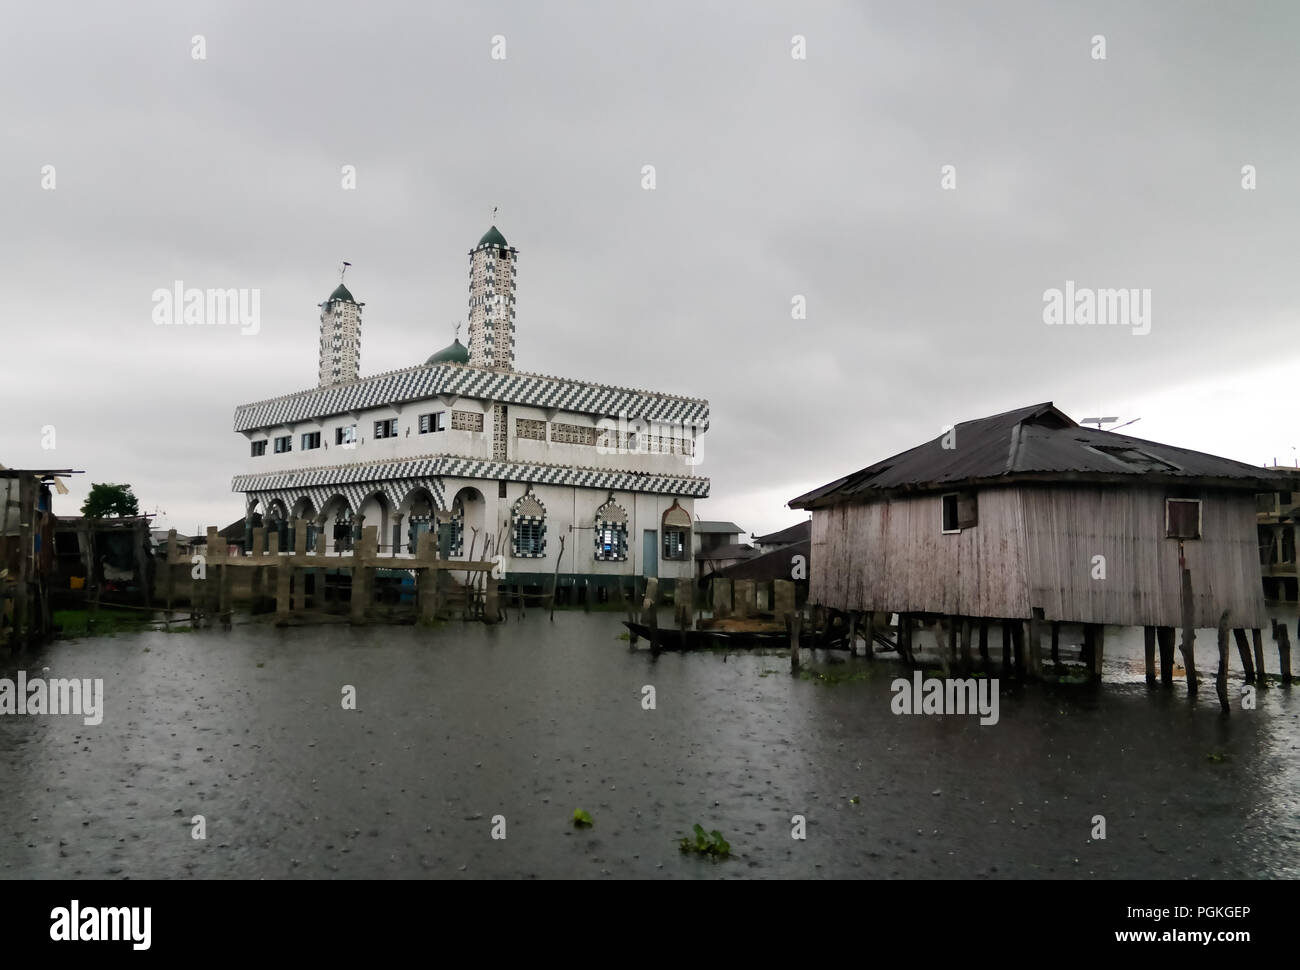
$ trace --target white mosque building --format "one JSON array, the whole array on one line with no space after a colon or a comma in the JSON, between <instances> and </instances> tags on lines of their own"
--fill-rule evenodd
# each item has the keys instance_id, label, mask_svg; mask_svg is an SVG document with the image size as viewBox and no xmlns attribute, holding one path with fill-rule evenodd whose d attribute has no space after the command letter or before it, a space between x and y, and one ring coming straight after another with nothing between
<instances>
[{"instance_id":1,"label":"white mosque building","mask_svg":"<svg viewBox=\"0 0 1300 970\"><path fill-rule=\"evenodd\" d=\"M709 421L706 400L515 371L514 365L517 252L493 225L470 253L468 348L457 340L419 365L366 377L358 376L362 305L341 283L321 306L318 387L236 407L233 429L249 441L248 471L235 476L232 489L246 495L246 518L280 530L282 549L288 546L293 520L307 520L309 548L323 534L327 553L347 551L365 526L377 526L381 554L399 559L414 554L420 533L433 529L443 558L481 558L489 539L503 557L507 583L540 584L551 580L564 536L559 572L567 580L610 586L620 577L692 578L693 500L708 496L709 480L694 474Z\"/></svg>"}]
</instances>

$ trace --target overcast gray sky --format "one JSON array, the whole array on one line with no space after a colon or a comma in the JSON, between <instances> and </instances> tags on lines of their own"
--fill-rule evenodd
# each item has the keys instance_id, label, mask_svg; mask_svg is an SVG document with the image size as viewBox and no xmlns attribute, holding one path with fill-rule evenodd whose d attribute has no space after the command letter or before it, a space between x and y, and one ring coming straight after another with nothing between
<instances>
[{"instance_id":1,"label":"overcast gray sky","mask_svg":"<svg viewBox=\"0 0 1300 970\"><path fill-rule=\"evenodd\" d=\"M709 398L713 420L698 473L712 477L712 495L696 512L762 533L800 520L784 503L802 492L934 436L951 423L1049 399L1077 419L1101 413L1142 419L1130 433L1256 463L1294 461L1297 367L1295 308L1300 4L929 2L380 3L34 3L8 9L0 26L3 150L0 154L0 271L5 296L0 463L86 470L55 510L74 515L92 481L132 482L143 507L182 531L234 521L243 510L229 480L246 465L247 443L230 429L236 404L315 386L319 309L346 258L350 290L364 303L362 375L421 363L466 315L468 251L492 220L519 251L516 364L518 369ZM178 280L189 286L261 289L261 330L154 326L151 293ZM1151 328L1045 325L1044 290L1077 286L1151 290ZM357 189L341 189L342 166L356 165ZM793 296L807 298L807 320L792 320ZM642 189L642 166L656 166L655 190ZM956 189L941 188L942 166L955 166ZM806 60L792 58L793 35L806 37ZM1244 165L1255 165L1257 188L1242 188ZM492 59L493 36L505 37L505 60ZM193 37L203 35L207 59L193 59ZM56 448L42 449L43 427L54 426Z\"/></svg>"}]
</instances>

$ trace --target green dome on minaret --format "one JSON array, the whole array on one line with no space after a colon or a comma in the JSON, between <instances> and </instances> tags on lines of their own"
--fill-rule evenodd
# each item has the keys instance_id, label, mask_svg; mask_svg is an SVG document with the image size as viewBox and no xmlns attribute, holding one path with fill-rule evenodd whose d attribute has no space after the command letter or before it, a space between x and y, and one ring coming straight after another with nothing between
<instances>
[{"instance_id":1,"label":"green dome on minaret","mask_svg":"<svg viewBox=\"0 0 1300 970\"><path fill-rule=\"evenodd\" d=\"M326 302L343 301L357 303L352 295L344 285L341 283L333 292Z\"/></svg>"},{"instance_id":2,"label":"green dome on minaret","mask_svg":"<svg viewBox=\"0 0 1300 970\"><path fill-rule=\"evenodd\" d=\"M482 236L476 248L493 247L504 249L509 247L505 238L494 225Z\"/></svg>"},{"instance_id":3,"label":"green dome on minaret","mask_svg":"<svg viewBox=\"0 0 1300 970\"><path fill-rule=\"evenodd\" d=\"M426 362L426 366L439 363L452 363L467 364L469 360L469 350L456 338L452 344L429 357Z\"/></svg>"}]
</instances>

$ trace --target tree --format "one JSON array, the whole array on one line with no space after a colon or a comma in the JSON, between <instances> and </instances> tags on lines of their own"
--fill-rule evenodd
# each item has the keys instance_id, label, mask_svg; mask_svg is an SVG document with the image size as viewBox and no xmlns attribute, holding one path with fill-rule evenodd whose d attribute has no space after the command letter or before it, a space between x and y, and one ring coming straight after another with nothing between
<instances>
[{"instance_id":1,"label":"tree","mask_svg":"<svg viewBox=\"0 0 1300 970\"><path fill-rule=\"evenodd\" d=\"M138 516L138 503L129 484L116 484L94 483L81 509L82 516L94 518L101 518L114 515L123 516Z\"/></svg>"}]
</instances>

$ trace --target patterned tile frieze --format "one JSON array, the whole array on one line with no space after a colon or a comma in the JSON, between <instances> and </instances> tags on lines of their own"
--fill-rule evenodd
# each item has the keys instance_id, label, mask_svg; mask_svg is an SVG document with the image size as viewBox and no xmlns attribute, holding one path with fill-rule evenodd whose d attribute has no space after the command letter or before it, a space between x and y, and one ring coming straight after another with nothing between
<instances>
[{"instance_id":1,"label":"patterned tile frieze","mask_svg":"<svg viewBox=\"0 0 1300 970\"><path fill-rule=\"evenodd\" d=\"M292 470L235 476L232 481L232 490L238 492L295 492L309 495L342 491L341 486L354 486L365 494L377 487L376 483L396 483L408 491L411 478L430 482L439 476L514 481L704 498L709 494L710 479L690 476L670 476L567 466L496 461L452 456L429 456L410 460ZM440 507L444 507L441 494L435 492Z\"/></svg>"},{"instance_id":2,"label":"patterned tile frieze","mask_svg":"<svg viewBox=\"0 0 1300 970\"><path fill-rule=\"evenodd\" d=\"M419 400L445 394L603 416L666 422L689 422L706 429L709 415L708 401L526 373L445 363L390 372L340 385L313 389L236 407L233 430L244 431L318 419L381 406Z\"/></svg>"}]
</instances>

